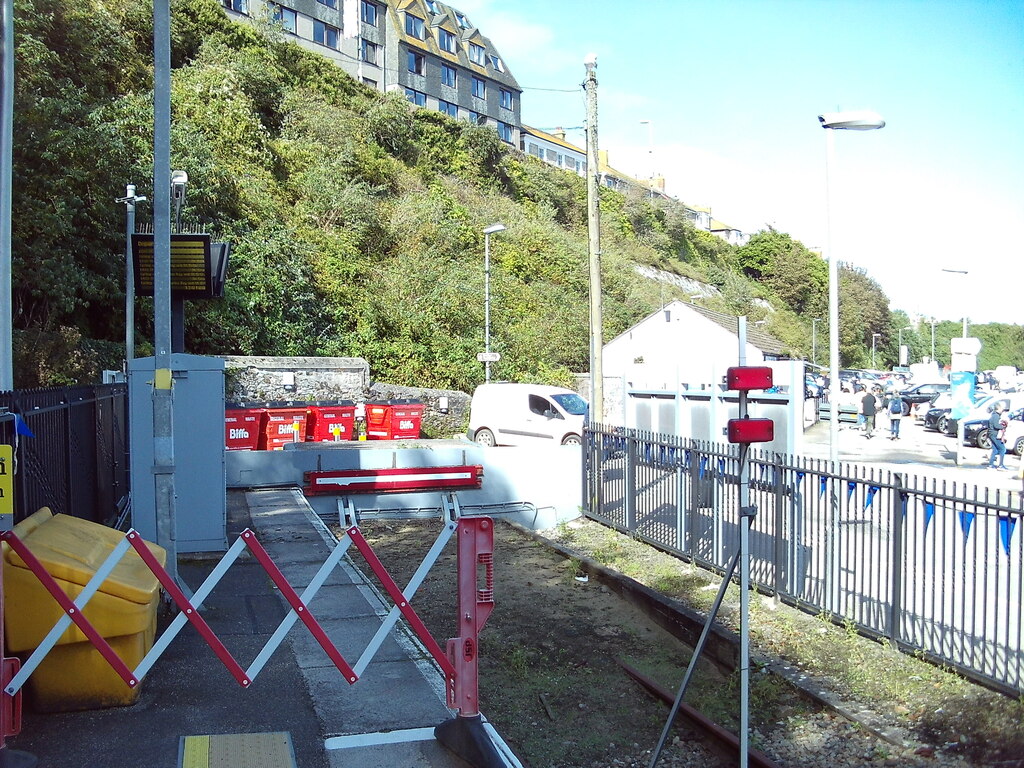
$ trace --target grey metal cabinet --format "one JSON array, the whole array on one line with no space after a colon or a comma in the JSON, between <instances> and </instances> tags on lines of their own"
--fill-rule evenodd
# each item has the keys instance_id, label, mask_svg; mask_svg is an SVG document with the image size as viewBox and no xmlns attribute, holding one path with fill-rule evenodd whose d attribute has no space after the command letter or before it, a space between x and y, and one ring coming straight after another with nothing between
<instances>
[{"instance_id":1,"label":"grey metal cabinet","mask_svg":"<svg viewBox=\"0 0 1024 768\"><path fill-rule=\"evenodd\" d=\"M170 356L172 373L175 498L175 536L178 553L226 551L226 491L224 449L224 363L220 358L175 353ZM129 367L129 394L132 512L132 526L147 540L157 542L157 517L153 468L154 450L152 384L154 372L154 357L133 359Z\"/></svg>"}]
</instances>

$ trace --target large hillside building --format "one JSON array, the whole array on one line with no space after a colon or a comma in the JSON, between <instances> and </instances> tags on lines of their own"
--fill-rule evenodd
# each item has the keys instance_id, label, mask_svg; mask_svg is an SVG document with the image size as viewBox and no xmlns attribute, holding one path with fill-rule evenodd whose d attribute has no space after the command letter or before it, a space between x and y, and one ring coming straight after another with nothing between
<instances>
[{"instance_id":1,"label":"large hillside building","mask_svg":"<svg viewBox=\"0 0 1024 768\"><path fill-rule=\"evenodd\" d=\"M401 91L413 104L483 125L493 125L503 140L518 148L520 141L520 87L492 43L475 27L465 14L437 0L286 0L281 4L264 0L221 0L229 17L239 20L268 19L276 24L300 46L319 53L368 86L383 91Z\"/></svg>"}]
</instances>

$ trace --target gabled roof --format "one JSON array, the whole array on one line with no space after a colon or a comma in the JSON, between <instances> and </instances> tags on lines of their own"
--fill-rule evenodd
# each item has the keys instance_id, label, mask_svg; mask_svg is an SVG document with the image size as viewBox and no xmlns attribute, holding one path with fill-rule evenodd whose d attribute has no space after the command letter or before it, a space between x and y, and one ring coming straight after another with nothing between
<instances>
[{"instance_id":1,"label":"gabled roof","mask_svg":"<svg viewBox=\"0 0 1024 768\"><path fill-rule=\"evenodd\" d=\"M738 317L710 310L698 305L675 300L650 314L613 339L614 341L629 333L635 328L667 310L675 312L690 310L713 322L734 336L738 335ZM780 357L789 357L784 351L782 342L751 324L747 325L747 343L759 350L767 356Z\"/></svg>"},{"instance_id":2,"label":"gabled roof","mask_svg":"<svg viewBox=\"0 0 1024 768\"><path fill-rule=\"evenodd\" d=\"M423 0L385 0L395 12L389 14L394 29L399 40L405 45L432 53L488 78L521 93L521 89L505 61L493 44L460 10L438 0L433 3L438 10L438 14L431 13ZM405 12L424 17L425 27L430 30L425 41L405 34L404 18L400 15ZM441 50L436 39L438 27L455 33L460 42L458 53L454 54ZM468 59L468 43L480 45L485 51L486 63L481 65ZM495 69L490 56L496 57L502 64L503 70ZM460 17L466 21L468 27L463 27L457 22Z\"/></svg>"},{"instance_id":3,"label":"gabled roof","mask_svg":"<svg viewBox=\"0 0 1024 768\"><path fill-rule=\"evenodd\" d=\"M752 324L748 324L746 334L748 343L766 355L779 356L786 356L784 350L782 342ZM685 304L681 301L672 303L687 308L714 322L734 335L738 335L738 317L714 311L695 304Z\"/></svg>"}]
</instances>

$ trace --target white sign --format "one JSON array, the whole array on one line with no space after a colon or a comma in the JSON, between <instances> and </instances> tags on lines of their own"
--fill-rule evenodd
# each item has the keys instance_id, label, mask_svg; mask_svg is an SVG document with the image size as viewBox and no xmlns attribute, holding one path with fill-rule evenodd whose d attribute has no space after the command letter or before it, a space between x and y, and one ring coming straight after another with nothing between
<instances>
[{"instance_id":1,"label":"white sign","mask_svg":"<svg viewBox=\"0 0 1024 768\"><path fill-rule=\"evenodd\" d=\"M950 346L952 354L979 355L982 345L980 339L973 337L964 338L960 337L955 337L950 339Z\"/></svg>"},{"instance_id":2,"label":"white sign","mask_svg":"<svg viewBox=\"0 0 1024 768\"><path fill-rule=\"evenodd\" d=\"M478 354L476 359L480 362L498 362L500 359L500 354L496 352L483 352Z\"/></svg>"}]
</instances>

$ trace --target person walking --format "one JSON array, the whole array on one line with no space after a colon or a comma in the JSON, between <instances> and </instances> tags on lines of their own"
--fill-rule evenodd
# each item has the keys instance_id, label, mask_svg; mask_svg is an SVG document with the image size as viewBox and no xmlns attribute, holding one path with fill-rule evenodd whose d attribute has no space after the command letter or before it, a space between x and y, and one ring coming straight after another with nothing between
<instances>
[{"instance_id":1,"label":"person walking","mask_svg":"<svg viewBox=\"0 0 1024 768\"><path fill-rule=\"evenodd\" d=\"M861 400L861 415L863 416L865 437L869 439L872 437L875 427L875 420L878 404L875 395L871 392L866 390Z\"/></svg>"},{"instance_id":2,"label":"person walking","mask_svg":"<svg viewBox=\"0 0 1024 768\"><path fill-rule=\"evenodd\" d=\"M1003 470L1007 469L1005 462L1006 446L1003 440L1004 430L1008 424L1001 414L1004 408L1002 402L997 402L993 407L988 423L990 443L992 447L988 465L989 469L998 469ZM999 466L994 465L997 455L999 459Z\"/></svg>"},{"instance_id":3,"label":"person walking","mask_svg":"<svg viewBox=\"0 0 1024 768\"><path fill-rule=\"evenodd\" d=\"M890 440L899 440L901 418L903 414L903 401L897 393L893 392L889 398L888 409L890 428Z\"/></svg>"}]
</instances>

